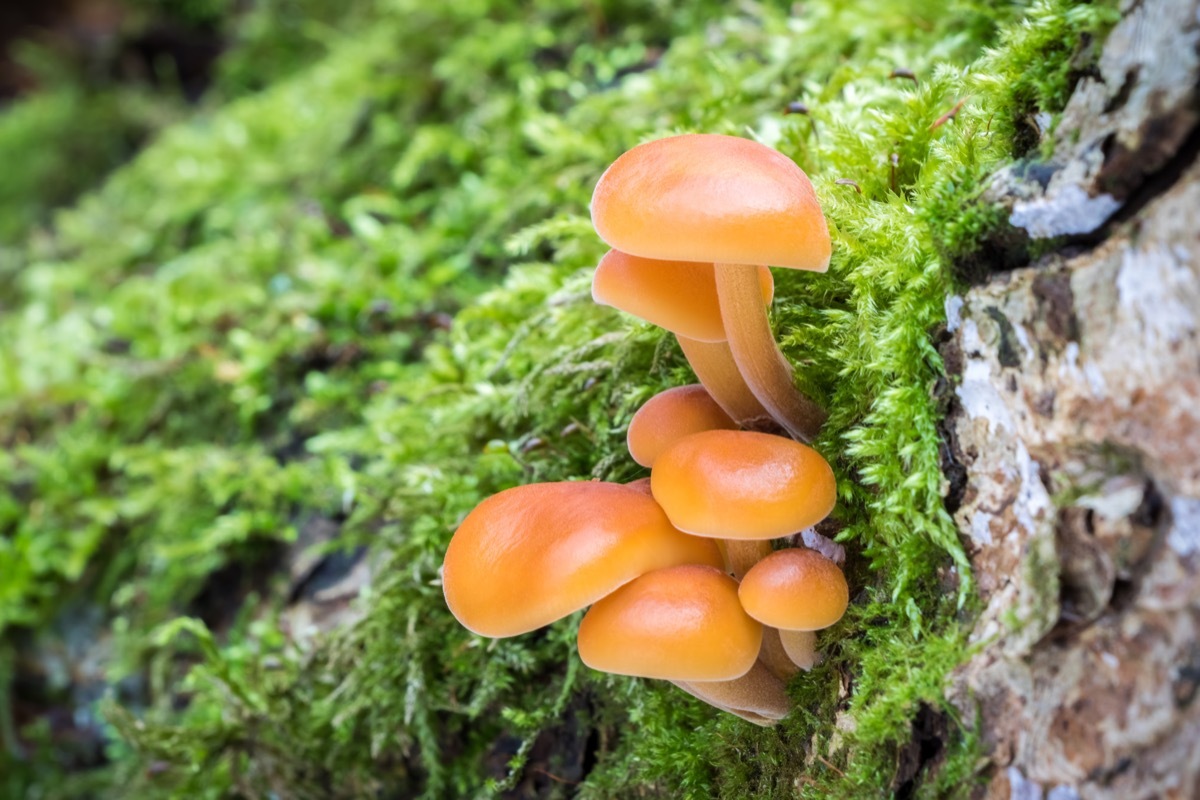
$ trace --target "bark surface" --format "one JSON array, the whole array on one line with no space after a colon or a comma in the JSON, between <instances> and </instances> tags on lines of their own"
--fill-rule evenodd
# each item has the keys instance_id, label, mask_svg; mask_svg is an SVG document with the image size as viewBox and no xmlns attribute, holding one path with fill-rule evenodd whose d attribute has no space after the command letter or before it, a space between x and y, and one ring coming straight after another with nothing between
<instances>
[{"instance_id":1,"label":"bark surface","mask_svg":"<svg viewBox=\"0 0 1200 800\"><path fill-rule=\"evenodd\" d=\"M947 366L959 376L946 428L952 507L970 552L984 607L972 635L978 654L956 674L951 696L967 727L979 726L992 763L987 798L1200 798L1200 494L1200 164L1198 156L1200 1L1149 0L1125 4L1095 68L1081 79L1056 131L1053 164L1020 164L997 176L988 197L1009 207L1011 234L1031 238L1064 237L1054 252L1025 268L998 274L948 302Z\"/></svg>"}]
</instances>

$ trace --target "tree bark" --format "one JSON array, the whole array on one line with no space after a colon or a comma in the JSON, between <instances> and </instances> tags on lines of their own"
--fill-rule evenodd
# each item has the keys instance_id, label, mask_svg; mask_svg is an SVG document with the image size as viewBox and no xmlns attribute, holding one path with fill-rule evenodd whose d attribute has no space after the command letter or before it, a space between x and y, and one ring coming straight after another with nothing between
<instances>
[{"instance_id":1,"label":"tree bark","mask_svg":"<svg viewBox=\"0 0 1200 800\"><path fill-rule=\"evenodd\" d=\"M1038 238L1066 237L1055 252L1022 269L994 275L947 303L946 366L959 375L946 428L951 506L969 551L984 606L971 637L979 652L956 673L951 695L967 728L979 727L990 759L985 798L1114 798L1200 797L1200 501L1200 164L1198 156L1200 0L1147 0L1122 5L1123 17L1107 39L1096 72L1080 81L1056 130L1053 164L1019 165L997 176L988 196L1011 209L1009 234Z\"/></svg>"}]
</instances>

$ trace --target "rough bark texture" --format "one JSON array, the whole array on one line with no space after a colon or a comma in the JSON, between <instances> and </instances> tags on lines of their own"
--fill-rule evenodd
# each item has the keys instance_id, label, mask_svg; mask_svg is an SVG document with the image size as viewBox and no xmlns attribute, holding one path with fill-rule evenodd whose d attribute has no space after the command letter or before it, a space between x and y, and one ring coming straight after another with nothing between
<instances>
[{"instance_id":1,"label":"rough bark texture","mask_svg":"<svg viewBox=\"0 0 1200 800\"><path fill-rule=\"evenodd\" d=\"M1200 166L1197 155L1200 2L1191 0L1128 2L1100 57L1098 67L1080 81L1056 132L1054 164L1018 167L997 177L990 198L1008 203L1011 225L1033 239L1071 234L1066 245L1028 267L999 275L948 302L950 339L943 349L949 367L962 373L946 432L952 455L966 471L966 489L955 517L968 544L985 607L972 635L980 651L957 674L951 694L969 726L979 725L992 762L987 798L1200 798L1200 510Z\"/></svg>"}]
</instances>

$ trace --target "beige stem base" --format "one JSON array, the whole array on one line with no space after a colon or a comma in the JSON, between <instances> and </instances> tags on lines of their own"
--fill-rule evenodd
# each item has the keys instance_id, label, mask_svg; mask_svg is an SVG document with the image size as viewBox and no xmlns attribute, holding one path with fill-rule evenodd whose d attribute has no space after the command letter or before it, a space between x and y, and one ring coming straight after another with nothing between
<instances>
[{"instance_id":1,"label":"beige stem base","mask_svg":"<svg viewBox=\"0 0 1200 800\"><path fill-rule=\"evenodd\" d=\"M715 272L722 317L732 356L746 384L772 417L797 440L811 443L826 418L825 412L795 388L791 367L779 349L772 332L763 303L757 270L753 265L731 264L717 264Z\"/></svg>"}]
</instances>

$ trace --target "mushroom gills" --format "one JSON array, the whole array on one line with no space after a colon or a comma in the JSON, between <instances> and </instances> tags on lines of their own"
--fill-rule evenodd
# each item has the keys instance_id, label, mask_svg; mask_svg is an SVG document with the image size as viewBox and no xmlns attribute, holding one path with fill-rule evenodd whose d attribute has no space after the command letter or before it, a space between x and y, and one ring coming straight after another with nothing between
<instances>
[{"instance_id":1,"label":"mushroom gills","mask_svg":"<svg viewBox=\"0 0 1200 800\"><path fill-rule=\"evenodd\" d=\"M751 669L744 675L736 679L724 681L671 681L678 686L704 702L760 725L768 726L787 716L790 704L783 682L760 661L756 661Z\"/></svg>"}]
</instances>

